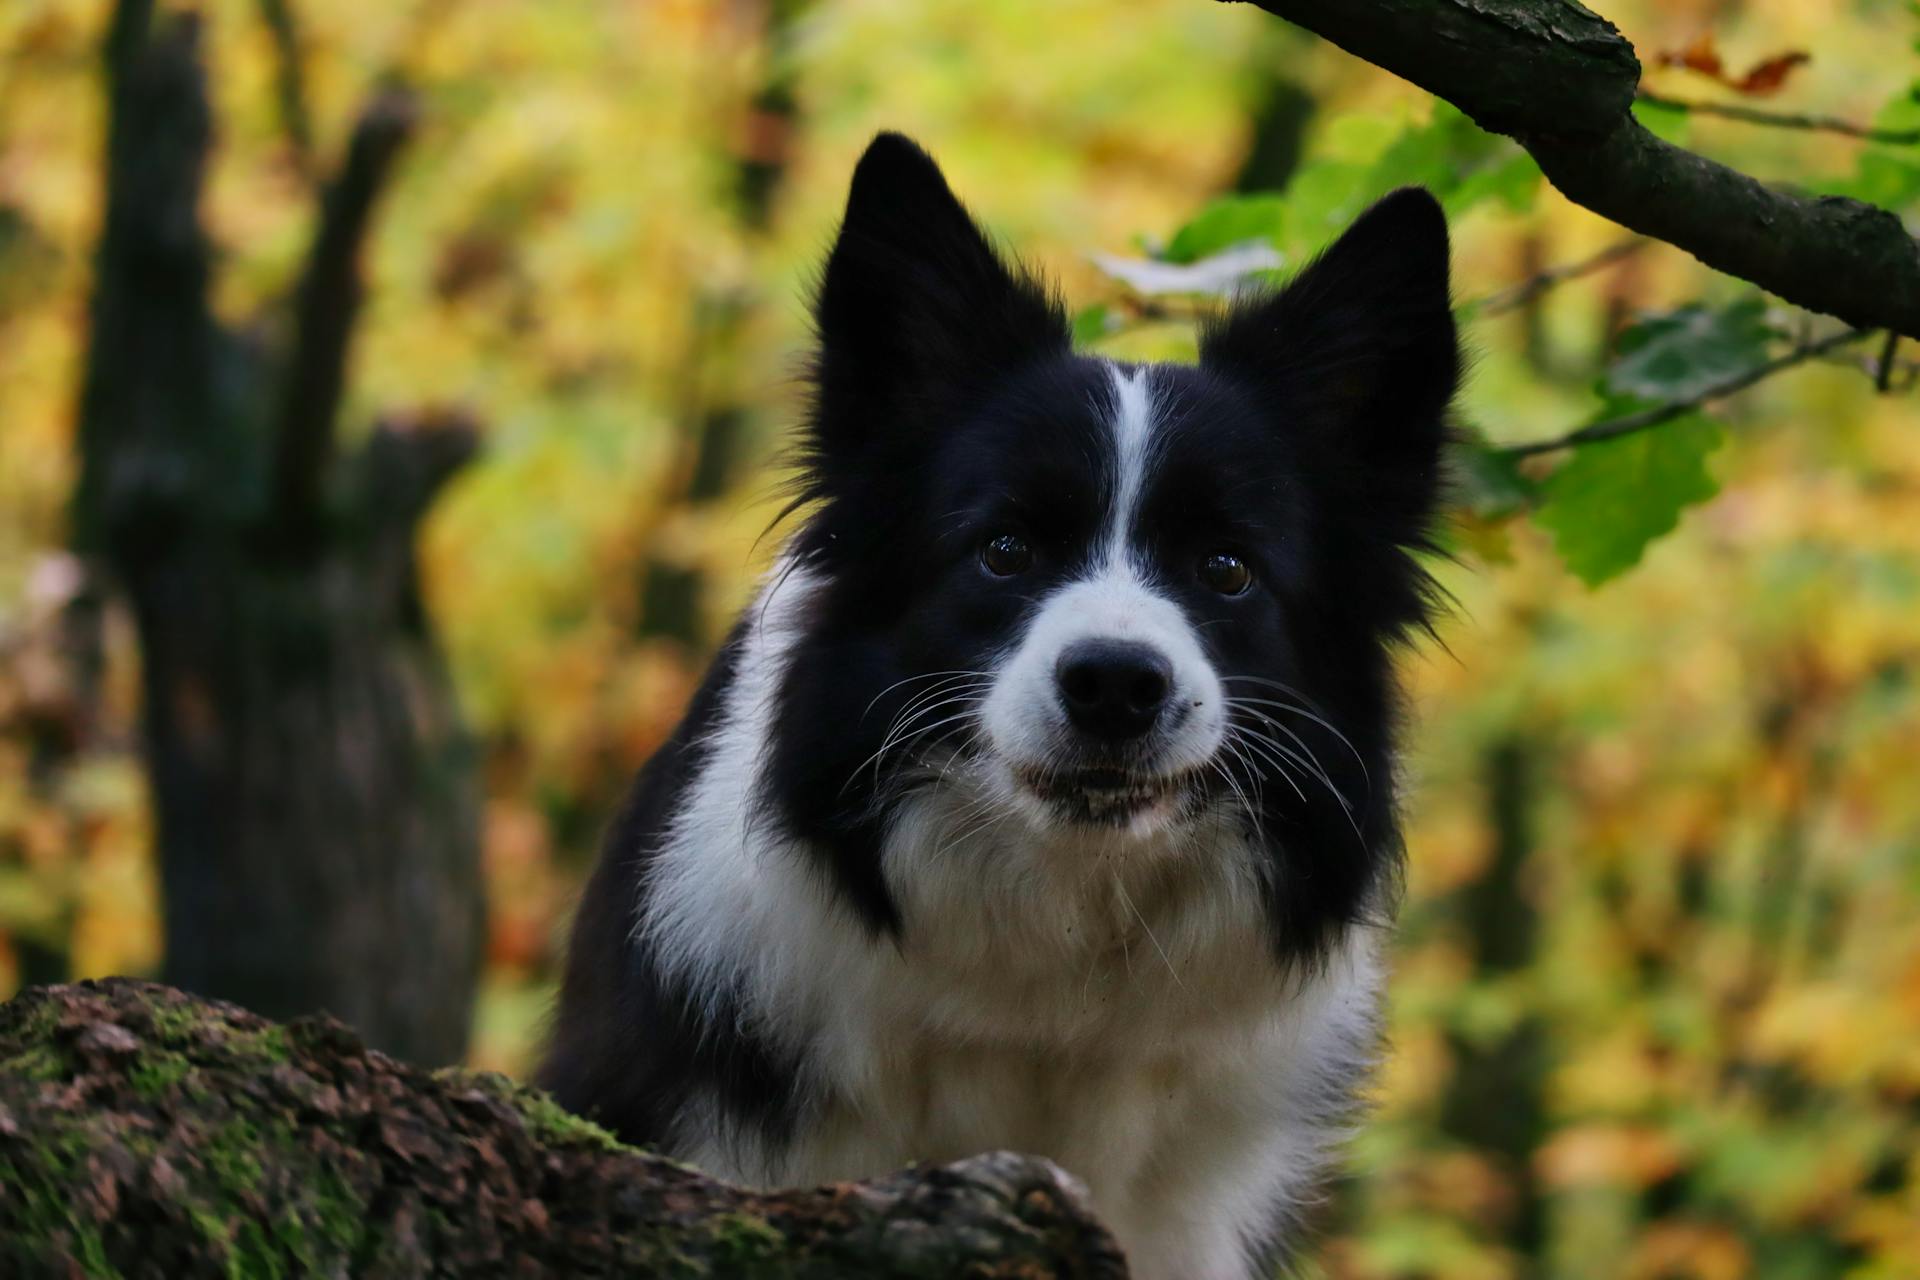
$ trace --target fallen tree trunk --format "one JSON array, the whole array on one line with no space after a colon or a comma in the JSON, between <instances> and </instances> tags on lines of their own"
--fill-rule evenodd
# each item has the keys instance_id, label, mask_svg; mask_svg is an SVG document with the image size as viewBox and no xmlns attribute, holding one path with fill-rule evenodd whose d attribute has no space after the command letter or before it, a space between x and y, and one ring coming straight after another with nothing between
<instances>
[{"instance_id":1,"label":"fallen tree trunk","mask_svg":"<svg viewBox=\"0 0 1920 1280\"><path fill-rule=\"evenodd\" d=\"M419 1069L368 1050L342 1024L320 1017L280 1024L155 984L116 980L31 989L0 1008L0 1273L9 1276L320 1276L527 1275L1061 1278L1125 1277L1121 1254L1064 1176L1046 1162L1004 1153L817 1189L755 1193L716 1182L683 1165L624 1146L531 1090L490 1074Z\"/></svg>"}]
</instances>

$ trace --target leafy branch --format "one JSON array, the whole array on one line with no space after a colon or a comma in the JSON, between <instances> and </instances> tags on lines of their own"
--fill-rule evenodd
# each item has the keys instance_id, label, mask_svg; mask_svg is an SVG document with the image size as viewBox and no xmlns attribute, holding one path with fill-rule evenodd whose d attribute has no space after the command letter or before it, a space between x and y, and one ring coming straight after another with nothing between
<instances>
[{"instance_id":1,"label":"leafy branch","mask_svg":"<svg viewBox=\"0 0 1920 1280\"><path fill-rule=\"evenodd\" d=\"M1756 179L1655 137L1631 113L1642 69L1632 47L1611 23L1581 6L1550 0L1252 0L1259 6L1452 103L1485 129L1512 137L1530 153L1550 182L1571 200L1628 228L1685 249L1710 267L1744 279L1806 309L1836 316L1857 329L1889 329L1920 338L1920 248L1895 213L1845 197L1814 197L1764 185Z\"/></svg>"},{"instance_id":2,"label":"leafy branch","mask_svg":"<svg viewBox=\"0 0 1920 1280\"><path fill-rule=\"evenodd\" d=\"M1665 110L1730 119L1763 126L1832 133L1890 145L1920 145L1920 129L1888 129L1869 126L1829 115L1775 112L1734 103L1721 103L1701 100L1673 98L1641 87L1637 92L1637 101Z\"/></svg>"},{"instance_id":3,"label":"leafy branch","mask_svg":"<svg viewBox=\"0 0 1920 1280\"><path fill-rule=\"evenodd\" d=\"M1530 456L1617 438L1656 427L1690 413L1707 404L1746 389L1779 372L1869 336L1872 330L1845 330L1802 344L1771 360L1705 386L1691 394L1637 412L1591 424L1552 438L1499 447L1498 452L1509 457Z\"/></svg>"}]
</instances>

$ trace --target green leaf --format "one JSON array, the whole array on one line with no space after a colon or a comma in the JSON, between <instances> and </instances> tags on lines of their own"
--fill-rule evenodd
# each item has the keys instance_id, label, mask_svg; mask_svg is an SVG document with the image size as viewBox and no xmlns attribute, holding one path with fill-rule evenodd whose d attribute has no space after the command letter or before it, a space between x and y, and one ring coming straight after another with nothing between
<instances>
[{"instance_id":1,"label":"green leaf","mask_svg":"<svg viewBox=\"0 0 1920 1280\"><path fill-rule=\"evenodd\" d=\"M1821 194L1847 196L1893 210L1901 210L1920 199L1920 147L1872 142L1860 152L1855 174L1847 178L1811 183L1811 189ZM1872 120L1875 128L1899 132L1920 129L1920 81L1915 82L1891 98Z\"/></svg>"},{"instance_id":2,"label":"green leaf","mask_svg":"<svg viewBox=\"0 0 1920 1280\"><path fill-rule=\"evenodd\" d=\"M1618 357L1605 374L1604 391L1611 396L1654 401L1684 400L1766 361L1768 341L1775 335L1764 319L1765 303L1756 297L1718 310L1696 304L1644 320L1621 335Z\"/></svg>"},{"instance_id":3,"label":"green leaf","mask_svg":"<svg viewBox=\"0 0 1920 1280\"><path fill-rule=\"evenodd\" d=\"M1404 127L1376 117L1343 117L1314 157L1299 167L1282 196L1231 197L1213 204L1178 234L1165 257L1183 262L1179 254L1201 254L1263 234L1280 248L1290 262L1301 262L1327 245L1371 202L1400 186L1426 186L1455 217L1484 200L1497 199L1518 210L1528 207L1541 178L1536 164L1515 143L1485 132L1450 104L1436 103L1429 121Z\"/></svg>"},{"instance_id":4,"label":"green leaf","mask_svg":"<svg viewBox=\"0 0 1920 1280\"><path fill-rule=\"evenodd\" d=\"M1227 195L1211 202L1195 217L1176 232L1161 255L1164 260L1176 263L1189 263L1239 244L1255 240L1277 245L1284 223L1286 200L1275 194Z\"/></svg>"},{"instance_id":5,"label":"green leaf","mask_svg":"<svg viewBox=\"0 0 1920 1280\"><path fill-rule=\"evenodd\" d=\"M1704 462L1723 439L1720 426L1697 412L1638 433L1575 447L1573 455L1541 484L1542 503L1533 518L1552 535L1555 547L1572 572L1590 586L1597 586L1638 563L1649 543L1674 529L1684 508L1710 498L1718 489ZM1643 402L1612 400L1603 412L1602 420L1647 407Z\"/></svg>"},{"instance_id":6,"label":"green leaf","mask_svg":"<svg viewBox=\"0 0 1920 1280\"><path fill-rule=\"evenodd\" d=\"M1078 312L1072 319L1072 339L1075 346L1086 346L1108 335L1119 327L1119 319L1105 303L1090 305Z\"/></svg>"},{"instance_id":7,"label":"green leaf","mask_svg":"<svg viewBox=\"0 0 1920 1280\"><path fill-rule=\"evenodd\" d=\"M1812 189L1820 194L1845 196L1893 210L1902 209L1920 197L1920 162L1889 147L1866 149L1860 156L1856 173L1851 177L1812 184Z\"/></svg>"},{"instance_id":8,"label":"green leaf","mask_svg":"<svg viewBox=\"0 0 1920 1280\"><path fill-rule=\"evenodd\" d=\"M1516 147L1510 155L1463 177L1458 186L1442 198L1449 217L1456 217L1470 208L1489 199L1499 200L1511 212L1520 213L1529 209L1542 178L1538 165L1528 153Z\"/></svg>"},{"instance_id":9,"label":"green leaf","mask_svg":"<svg viewBox=\"0 0 1920 1280\"><path fill-rule=\"evenodd\" d=\"M1537 165L1519 145L1483 130L1456 107L1437 102L1429 124L1408 129L1377 161L1364 184L1371 199L1403 185L1423 185L1441 199L1449 215L1456 217L1486 199L1497 196L1517 210L1527 207L1540 176Z\"/></svg>"},{"instance_id":10,"label":"green leaf","mask_svg":"<svg viewBox=\"0 0 1920 1280\"><path fill-rule=\"evenodd\" d=\"M1665 106L1649 102L1644 99L1636 99L1630 108L1637 121L1651 133L1662 140L1677 146L1687 146L1691 115L1683 109Z\"/></svg>"}]
</instances>

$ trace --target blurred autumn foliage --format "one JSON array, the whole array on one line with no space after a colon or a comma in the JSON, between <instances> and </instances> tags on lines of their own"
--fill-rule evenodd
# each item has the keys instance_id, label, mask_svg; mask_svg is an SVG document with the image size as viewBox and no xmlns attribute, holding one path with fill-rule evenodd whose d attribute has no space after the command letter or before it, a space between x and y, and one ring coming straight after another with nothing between
<instances>
[{"instance_id":1,"label":"blurred autumn foliage","mask_svg":"<svg viewBox=\"0 0 1920 1280\"><path fill-rule=\"evenodd\" d=\"M346 0L297 7L292 80L266 2L204 2L218 141L202 216L224 253L215 305L226 322L280 323L311 225L313 156L336 157L369 86L403 75L420 95L421 123L376 227L346 430L392 403L466 405L485 427L484 453L439 502L422 538L426 589L484 757L490 942L474 1059L513 1071L529 1062L570 898L629 775L671 728L717 635L765 562L778 433L794 414L808 275L833 226L852 157L881 126L925 140L983 219L1061 281L1087 344L1117 355L1191 354L1193 298L1150 293L1118 260L1189 266L1250 240L1295 263L1385 180L1441 185L1455 216L1457 287L1478 361L1463 408L1487 454L1670 394L1808 324L1657 244L1519 300L1503 292L1544 269L1610 249L1621 234L1546 189L1526 162L1406 85L1245 7L1186 1L599 0L551 4ZM1410 659L1410 866L1379 1107L1327 1212L1318 1272L1330 1277L1910 1278L1920 1274L1920 427L1906 349L1839 347L1634 447L1474 476L1440 575L1457 602L1440 639ZM149 818L136 754L138 657L124 613L65 549L91 248L99 230L103 0L14 0L0 10L0 984L158 969L160 944ZM1813 55L1776 74L1767 105L1913 128L1920 19L1891 0L1609 0L1602 8L1642 50L1693 50L1719 69L1775 66L1782 49ZM1911 210L1920 192L1920 149L1650 108L1647 123L1754 174ZM1684 66L1647 73L1653 90L1717 91Z\"/></svg>"}]
</instances>

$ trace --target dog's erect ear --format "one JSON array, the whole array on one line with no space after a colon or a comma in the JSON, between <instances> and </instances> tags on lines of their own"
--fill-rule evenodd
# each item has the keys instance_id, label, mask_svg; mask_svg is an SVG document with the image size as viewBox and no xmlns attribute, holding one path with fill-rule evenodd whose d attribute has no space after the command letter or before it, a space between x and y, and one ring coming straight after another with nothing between
<instances>
[{"instance_id":1,"label":"dog's erect ear","mask_svg":"<svg viewBox=\"0 0 1920 1280\"><path fill-rule=\"evenodd\" d=\"M826 267L814 310L818 329L816 445L828 454L859 449L876 439L963 409L991 377L1070 346L1070 332L1061 306L1033 279L1004 265L947 185L935 162L910 139L885 132L872 142L855 169L843 223Z\"/></svg>"},{"instance_id":2,"label":"dog's erect ear","mask_svg":"<svg viewBox=\"0 0 1920 1280\"><path fill-rule=\"evenodd\" d=\"M1401 518L1391 537L1417 538L1437 496L1440 451L1444 440L1446 410L1458 383L1460 360L1449 297L1449 244L1444 215L1437 201L1422 188L1406 188L1390 193L1361 215L1338 241L1278 292L1241 302L1208 329L1201 343L1202 364L1251 387L1285 417L1275 426L1307 436L1312 454L1363 490L1379 515Z\"/></svg>"}]
</instances>

